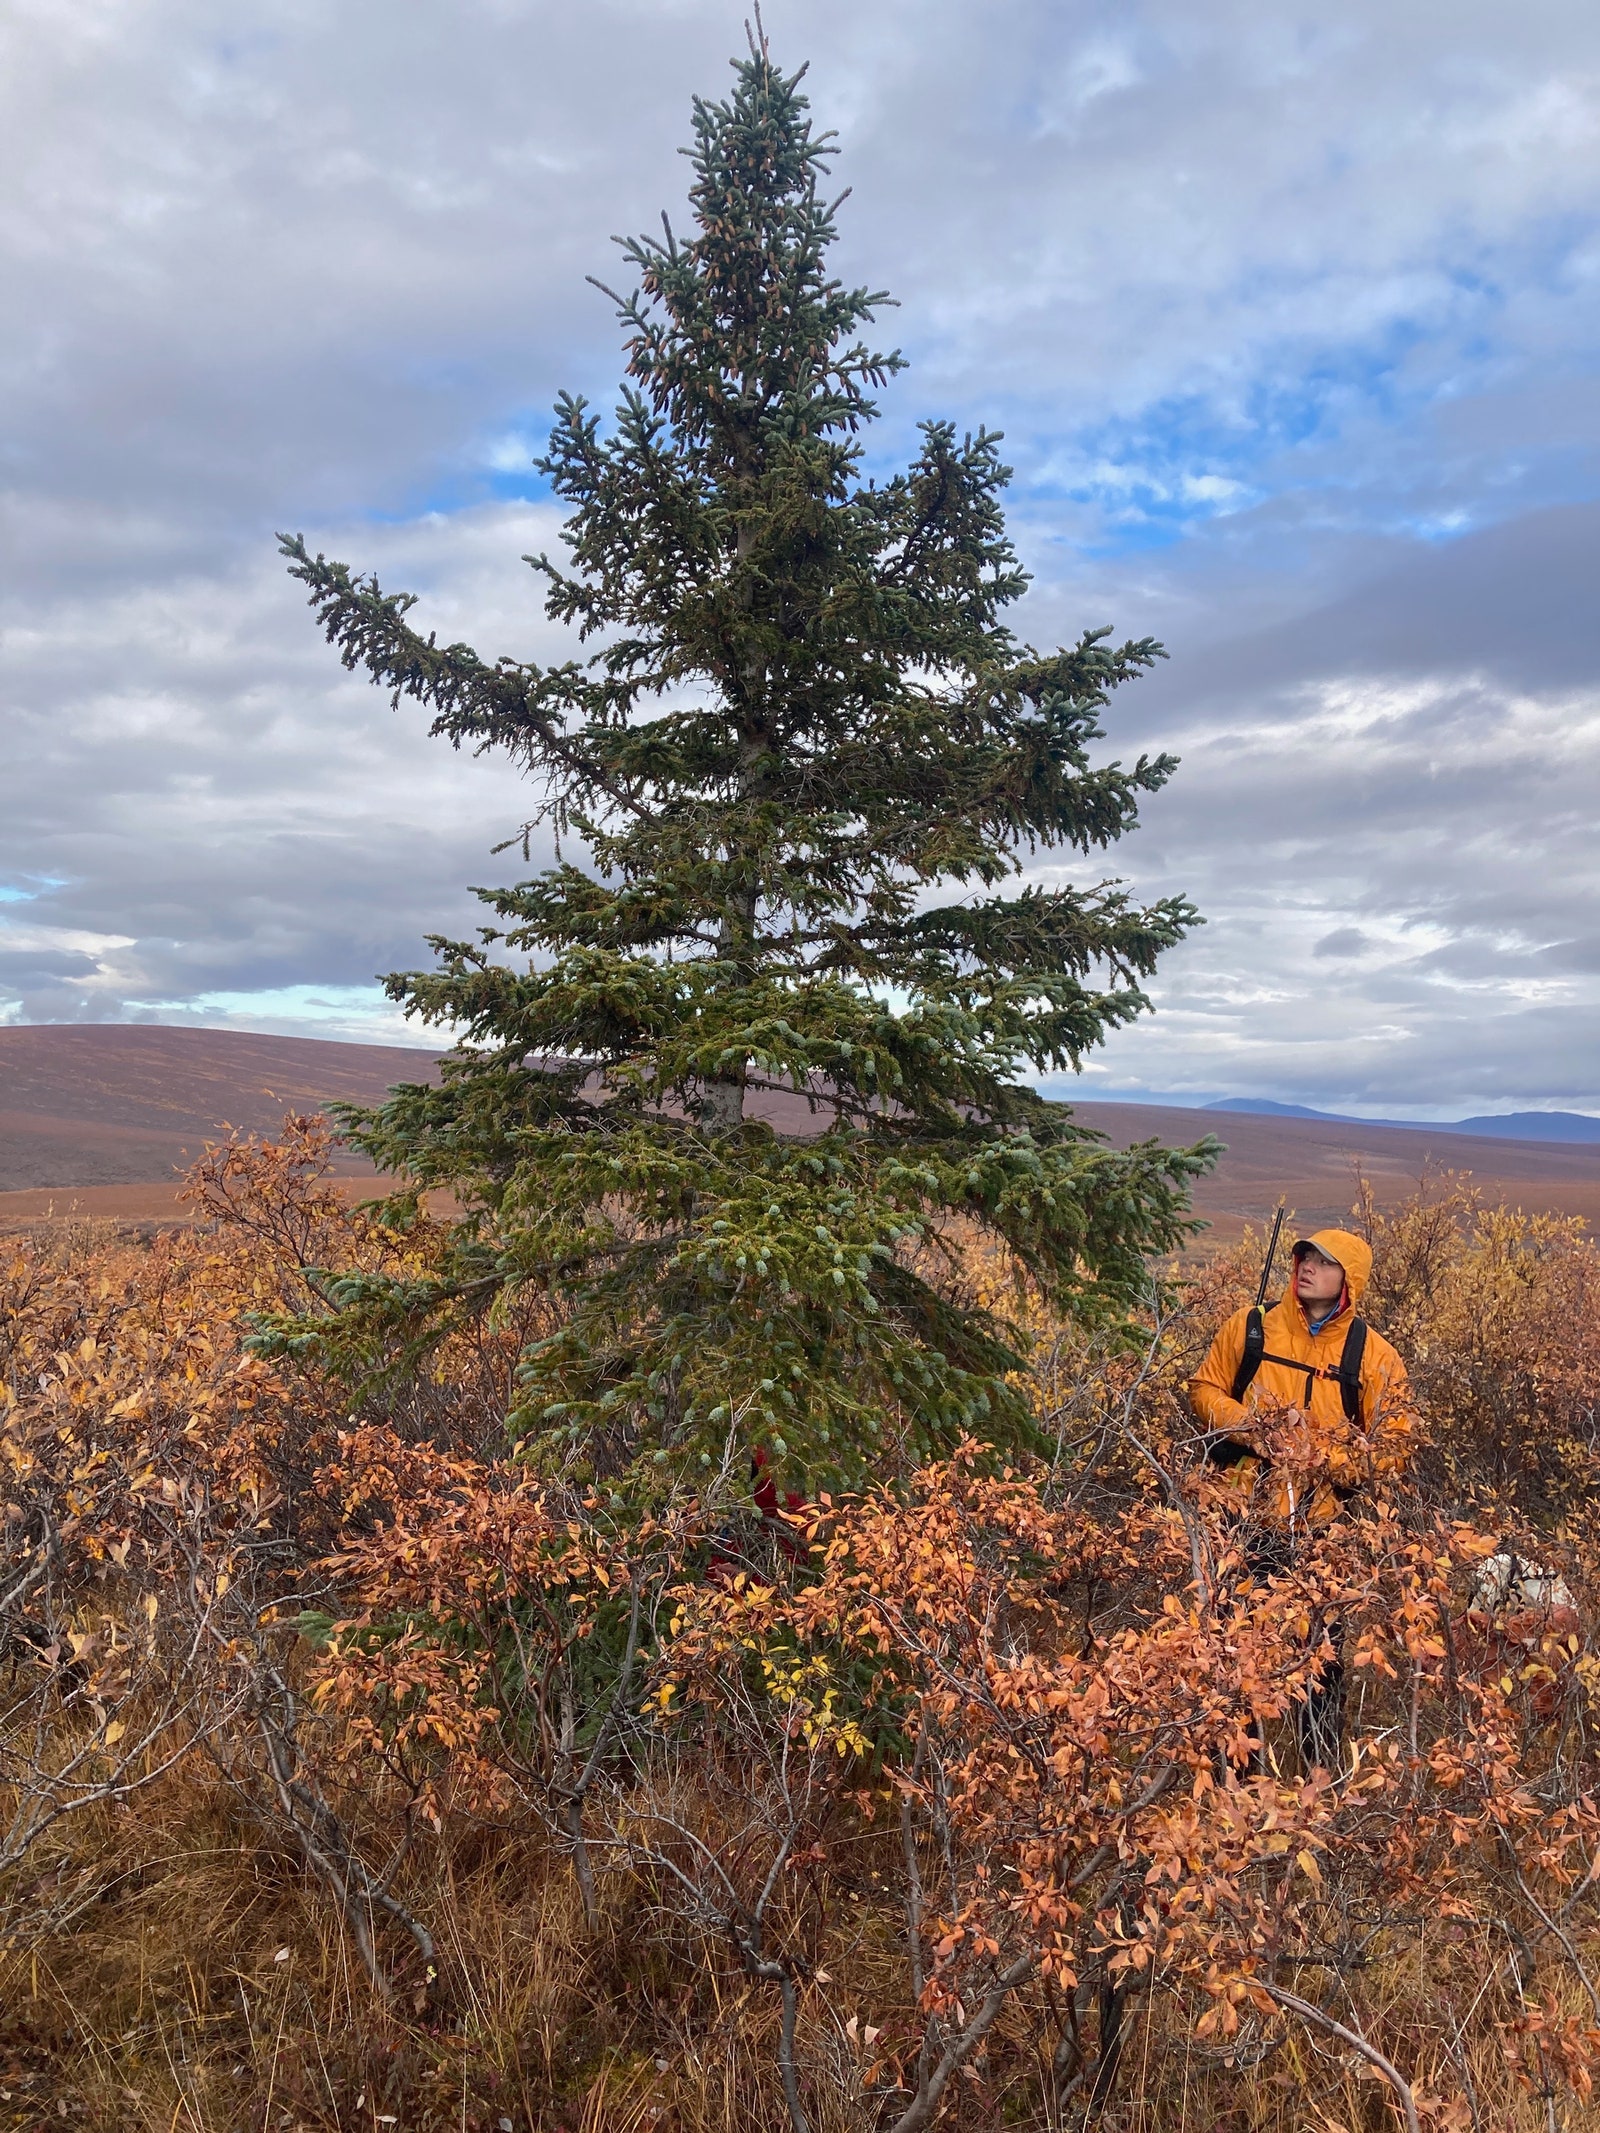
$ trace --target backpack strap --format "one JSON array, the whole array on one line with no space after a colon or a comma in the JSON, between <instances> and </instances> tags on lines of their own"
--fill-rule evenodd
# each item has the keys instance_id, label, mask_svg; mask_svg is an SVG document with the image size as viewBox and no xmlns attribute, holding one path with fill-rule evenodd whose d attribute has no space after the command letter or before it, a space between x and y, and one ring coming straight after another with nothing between
<instances>
[{"instance_id":1,"label":"backpack strap","mask_svg":"<svg viewBox=\"0 0 1600 2133\"><path fill-rule=\"evenodd\" d=\"M1352 1425L1359 1425L1362 1419L1361 1402L1361 1375L1368 1330L1366 1323L1359 1317L1354 1317L1347 1332L1337 1372L1342 1404L1346 1418Z\"/></svg>"},{"instance_id":2,"label":"backpack strap","mask_svg":"<svg viewBox=\"0 0 1600 2133\"><path fill-rule=\"evenodd\" d=\"M1258 1305L1248 1312L1242 1356L1232 1384L1231 1397L1241 1403L1245 1392L1256 1375L1265 1356L1265 1339L1263 1313ZM1229 1468L1244 1460L1262 1457L1247 1445L1223 1432L1207 1435L1202 1444L1202 1456L1206 1463L1221 1469Z\"/></svg>"},{"instance_id":3,"label":"backpack strap","mask_svg":"<svg viewBox=\"0 0 1600 2133\"><path fill-rule=\"evenodd\" d=\"M1263 1315L1260 1306L1253 1306L1249 1312L1246 1324L1244 1348L1231 1390L1231 1397L1237 1402L1242 1402L1245 1393L1257 1374L1265 1354L1265 1340Z\"/></svg>"},{"instance_id":4,"label":"backpack strap","mask_svg":"<svg viewBox=\"0 0 1600 2133\"><path fill-rule=\"evenodd\" d=\"M1354 1316L1347 1331L1337 1369L1325 1371L1298 1359L1266 1355L1263 1313L1253 1306L1247 1318L1243 1351L1231 1390L1232 1399L1241 1402L1264 1360L1271 1360L1306 1374L1306 1400L1309 1405L1312 1386L1319 1376L1335 1377L1339 1385L1341 1401L1347 1419L1353 1424L1361 1423L1361 1377L1368 1331L1366 1321Z\"/></svg>"},{"instance_id":5,"label":"backpack strap","mask_svg":"<svg viewBox=\"0 0 1600 2133\"><path fill-rule=\"evenodd\" d=\"M1361 1374L1368 1332L1366 1323L1356 1316L1347 1330L1337 1369L1327 1370L1294 1358L1269 1356L1265 1348L1264 1320L1261 1310L1254 1306L1247 1317L1243 1353L1232 1385L1232 1397L1240 1403L1265 1359L1306 1374L1305 1402L1309 1408L1314 1382L1319 1378L1333 1378L1339 1383L1342 1408L1349 1423L1361 1425ZM1221 1432L1204 1439L1202 1455L1209 1464L1226 1468L1248 1457L1261 1457L1247 1446ZM1353 1489L1335 1488L1341 1502L1348 1502L1356 1493Z\"/></svg>"}]
</instances>

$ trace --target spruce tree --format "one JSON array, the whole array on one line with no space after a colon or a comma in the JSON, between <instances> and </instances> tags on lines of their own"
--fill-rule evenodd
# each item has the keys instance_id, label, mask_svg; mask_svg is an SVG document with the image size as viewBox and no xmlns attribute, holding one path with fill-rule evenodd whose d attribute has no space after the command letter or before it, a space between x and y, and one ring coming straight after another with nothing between
<instances>
[{"instance_id":1,"label":"spruce tree","mask_svg":"<svg viewBox=\"0 0 1600 2133\"><path fill-rule=\"evenodd\" d=\"M1183 1241L1187 1185L1213 1150L1112 1149L1024 1079L1066 1069L1146 1005L1138 983L1197 917L1183 898L1139 907L1122 886L1016 886L1038 853L1110 846L1176 767L1170 755L1093 765L1110 694L1163 654L1151 639L1112 647L1106 629L1040 654L1001 620L1028 585L1004 526L999 434L926 422L913 464L887 480L866 478L861 437L901 360L859 337L887 297L829 277L836 208L822 190L834 151L761 41L741 63L730 99L694 105L692 232L623 242L638 288L619 298L629 377L612 425L564 394L540 467L567 507L565 562L528 558L547 581L547 609L591 649L551 667L440 646L406 620L413 601L285 539L284 549L345 665L432 709L435 735L512 756L537 783L536 820L554 827L558 863L514 887L478 892L494 916L475 941L432 940L439 967L385 981L406 1012L457 1036L440 1085L400 1087L380 1109L346 1115L348 1137L412 1193L448 1186L459 1207L446 1268L429 1282L344 1286L334 1329L355 1340L398 1325L416 1339L532 1286L552 1297L557 1329L525 1351L511 1430L529 1453L610 1472L711 1463L733 1442L762 1449L812 1487L976 1434L1005 1445L1029 1433L1016 1337L958 1281L952 1237L985 1237L1057 1307L1115 1317L1148 1285L1148 1260Z\"/></svg>"}]
</instances>

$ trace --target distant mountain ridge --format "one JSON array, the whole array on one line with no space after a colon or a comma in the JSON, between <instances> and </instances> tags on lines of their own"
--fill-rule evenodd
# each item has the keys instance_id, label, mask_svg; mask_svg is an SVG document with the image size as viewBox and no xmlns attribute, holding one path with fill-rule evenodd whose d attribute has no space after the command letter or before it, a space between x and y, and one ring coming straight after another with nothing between
<instances>
[{"instance_id":1,"label":"distant mountain ridge","mask_svg":"<svg viewBox=\"0 0 1600 2133\"><path fill-rule=\"evenodd\" d=\"M1381 1119L1359 1119L1268 1099L1230 1098L1210 1102L1202 1108L1210 1112L1307 1119L1325 1123L1393 1127L1415 1130L1431 1125L1437 1130L1495 1139L1524 1140L1592 1145L1600 1143L1600 1117L1565 1111L1542 1111L1476 1116L1457 1121L1429 1121Z\"/></svg>"},{"instance_id":2,"label":"distant mountain ridge","mask_svg":"<svg viewBox=\"0 0 1600 2133\"><path fill-rule=\"evenodd\" d=\"M1344 1115L1328 1113L1300 1105L1263 1099L1233 1097L1210 1102L1201 1107L1209 1112L1224 1112L1263 1116L1304 1118L1330 1123L1350 1123ZM1388 1123L1382 1120L1368 1123Z\"/></svg>"}]
</instances>

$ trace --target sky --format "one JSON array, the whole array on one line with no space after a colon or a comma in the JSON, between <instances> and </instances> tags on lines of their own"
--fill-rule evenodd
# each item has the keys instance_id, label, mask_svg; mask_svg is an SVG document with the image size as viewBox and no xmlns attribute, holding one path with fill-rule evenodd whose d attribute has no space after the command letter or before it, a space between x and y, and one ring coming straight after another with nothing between
<instances>
[{"instance_id":1,"label":"sky","mask_svg":"<svg viewBox=\"0 0 1600 2133\"><path fill-rule=\"evenodd\" d=\"M808 61L817 122L840 133L841 274L895 292L882 327L911 363L883 396L873 464L891 466L928 415L1005 430L1015 536L1034 579L1017 627L1039 645L1099 624L1163 640L1170 658L1113 704L1106 756L1170 747L1183 765L1108 866L1144 894L1189 893L1208 922L1162 964L1152 1002L1062 1094L1268 1097L1368 1115L1431 1117L1600 1103L1600 13L1591 0L1148 0L767 0L775 56ZM277 528L420 595L414 620L490 655L565 656L522 555L556 543L558 519L532 466L559 389L609 402L620 370L616 321L585 275L615 276L613 236L682 209L690 99L723 91L747 10L735 0L340 0L12 0L0 30L4 600L0 781L0 1021L153 1021L421 1044L375 983L478 915L468 889L525 871L495 846L518 830L532 798L504 763L458 756L336 663L274 552ZM1098 878L1100 855L1038 878Z\"/></svg>"}]
</instances>

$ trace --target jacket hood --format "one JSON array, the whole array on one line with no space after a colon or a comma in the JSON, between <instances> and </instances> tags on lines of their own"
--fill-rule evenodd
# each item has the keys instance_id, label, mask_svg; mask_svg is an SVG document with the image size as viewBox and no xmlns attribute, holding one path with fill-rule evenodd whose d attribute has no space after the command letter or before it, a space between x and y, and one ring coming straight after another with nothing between
<instances>
[{"instance_id":1,"label":"jacket hood","mask_svg":"<svg viewBox=\"0 0 1600 2133\"><path fill-rule=\"evenodd\" d=\"M1350 1309L1357 1309L1370 1278L1373 1260L1372 1250L1365 1240L1353 1233L1326 1227L1297 1242L1308 1242L1328 1258L1337 1262L1344 1271Z\"/></svg>"}]
</instances>

